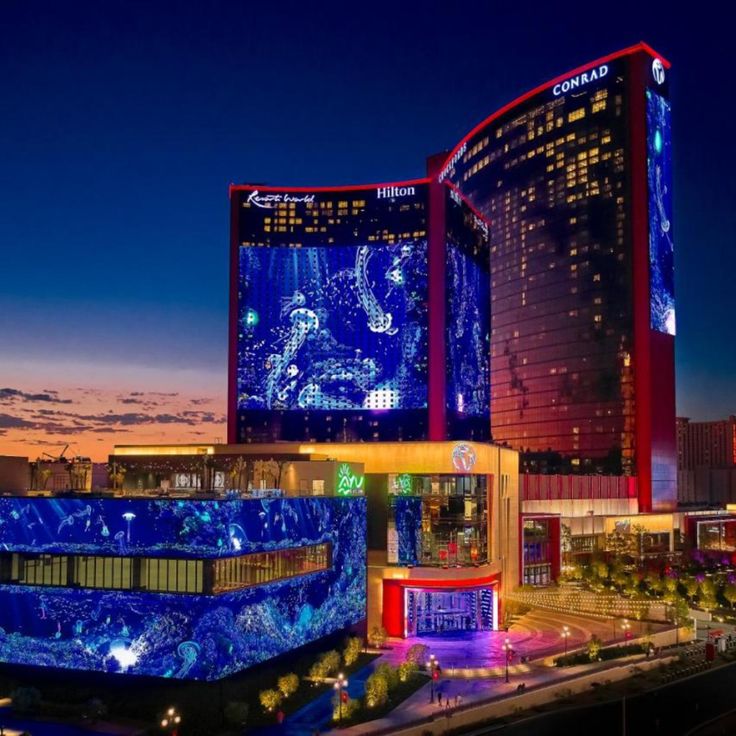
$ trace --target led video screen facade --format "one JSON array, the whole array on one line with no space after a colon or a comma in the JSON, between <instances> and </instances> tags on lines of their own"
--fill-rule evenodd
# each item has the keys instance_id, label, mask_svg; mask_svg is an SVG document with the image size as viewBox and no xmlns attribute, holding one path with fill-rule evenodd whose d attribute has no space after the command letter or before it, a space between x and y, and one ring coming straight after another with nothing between
<instances>
[{"instance_id":1,"label":"led video screen facade","mask_svg":"<svg viewBox=\"0 0 736 736\"><path fill-rule=\"evenodd\" d=\"M672 196L671 107L669 101L652 90L647 90L647 161L648 183L650 291L651 329L674 336L676 329L674 289L674 246L672 226Z\"/></svg>"},{"instance_id":2,"label":"led video screen facade","mask_svg":"<svg viewBox=\"0 0 736 736\"><path fill-rule=\"evenodd\" d=\"M241 193L237 255L237 410L240 441L325 439L422 438L426 433L427 383L427 269L426 186L416 184L386 192L375 188L296 195L273 195L280 200L253 200L253 192Z\"/></svg>"},{"instance_id":3,"label":"led video screen facade","mask_svg":"<svg viewBox=\"0 0 736 736\"><path fill-rule=\"evenodd\" d=\"M209 680L221 678L361 621L366 611L366 499L356 498L299 498L226 501L10 498L0 499L2 559L0 599L0 662L164 677ZM303 549L329 549L322 565L261 584L257 580L222 593L190 594L189 590L212 591L214 578L229 579L223 572L251 553L284 559ZM153 579L173 593L145 590L145 581ZM159 565L155 576L138 577L141 566ZM18 583L29 578L28 570L39 570L35 585ZM95 560L95 573L79 579L80 566L87 570ZM54 578L54 569L64 573Z\"/></svg>"},{"instance_id":4,"label":"led video screen facade","mask_svg":"<svg viewBox=\"0 0 736 736\"><path fill-rule=\"evenodd\" d=\"M481 440L490 440L490 269L488 225L447 185L445 210L446 224L446 320L447 370L446 385L448 437L470 437Z\"/></svg>"}]
</instances>

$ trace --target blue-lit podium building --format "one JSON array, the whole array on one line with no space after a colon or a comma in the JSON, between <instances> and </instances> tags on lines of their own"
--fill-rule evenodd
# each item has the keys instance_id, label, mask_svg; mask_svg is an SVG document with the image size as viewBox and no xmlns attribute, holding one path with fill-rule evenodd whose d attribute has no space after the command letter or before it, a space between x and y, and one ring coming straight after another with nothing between
<instances>
[{"instance_id":1,"label":"blue-lit podium building","mask_svg":"<svg viewBox=\"0 0 736 736\"><path fill-rule=\"evenodd\" d=\"M73 498L25 497L0 498L0 662L205 681L220 678L361 622L366 616L366 502L364 497L329 497L196 500L90 496Z\"/></svg>"}]
</instances>

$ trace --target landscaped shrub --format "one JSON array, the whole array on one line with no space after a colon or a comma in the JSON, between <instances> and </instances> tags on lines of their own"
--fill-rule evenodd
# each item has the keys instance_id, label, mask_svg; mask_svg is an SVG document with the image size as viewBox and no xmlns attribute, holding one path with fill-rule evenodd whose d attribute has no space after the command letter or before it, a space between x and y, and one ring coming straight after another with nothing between
<instances>
[{"instance_id":1,"label":"landscaped shrub","mask_svg":"<svg viewBox=\"0 0 736 736\"><path fill-rule=\"evenodd\" d=\"M352 637L347 640L343 655L343 659L346 666L350 666L355 663L358 659L363 647L363 640L358 637Z\"/></svg>"},{"instance_id":2,"label":"landscaped shrub","mask_svg":"<svg viewBox=\"0 0 736 736\"><path fill-rule=\"evenodd\" d=\"M368 642L373 647L379 649L385 646L388 636L385 628L381 626L374 626L368 636Z\"/></svg>"},{"instance_id":3,"label":"landscaped shrub","mask_svg":"<svg viewBox=\"0 0 736 736\"><path fill-rule=\"evenodd\" d=\"M388 701L389 684L384 674L380 672L376 671L367 678L365 686L365 701L368 708L373 708L381 705Z\"/></svg>"},{"instance_id":4,"label":"landscaped shrub","mask_svg":"<svg viewBox=\"0 0 736 736\"><path fill-rule=\"evenodd\" d=\"M310 669L309 674L312 679L323 680L333 674L337 674L339 670L341 662L339 652L333 650L324 653Z\"/></svg>"},{"instance_id":5,"label":"landscaped shrub","mask_svg":"<svg viewBox=\"0 0 736 736\"><path fill-rule=\"evenodd\" d=\"M398 667L394 667L387 663L379 663L373 672L383 677L386 681L389 690L393 689L398 686L400 679Z\"/></svg>"},{"instance_id":6,"label":"landscaped shrub","mask_svg":"<svg viewBox=\"0 0 736 736\"><path fill-rule=\"evenodd\" d=\"M413 662L419 666L425 664L428 659L429 647L422 644L414 644L406 651L405 661L409 662Z\"/></svg>"},{"instance_id":7,"label":"landscaped shrub","mask_svg":"<svg viewBox=\"0 0 736 736\"><path fill-rule=\"evenodd\" d=\"M283 697L280 691L273 689L268 689L260 692L259 695L259 700L262 706L266 711L270 712L279 706L283 698Z\"/></svg>"},{"instance_id":8,"label":"landscaped shrub","mask_svg":"<svg viewBox=\"0 0 736 736\"><path fill-rule=\"evenodd\" d=\"M418 670L418 665L414 662L404 662L399 665L398 670L399 674L399 678L401 682L405 682L411 678Z\"/></svg>"},{"instance_id":9,"label":"landscaped shrub","mask_svg":"<svg viewBox=\"0 0 736 736\"><path fill-rule=\"evenodd\" d=\"M290 673L278 678L277 683L278 689L286 699L297 691L299 684L299 678L295 673Z\"/></svg>"}]
</instances>

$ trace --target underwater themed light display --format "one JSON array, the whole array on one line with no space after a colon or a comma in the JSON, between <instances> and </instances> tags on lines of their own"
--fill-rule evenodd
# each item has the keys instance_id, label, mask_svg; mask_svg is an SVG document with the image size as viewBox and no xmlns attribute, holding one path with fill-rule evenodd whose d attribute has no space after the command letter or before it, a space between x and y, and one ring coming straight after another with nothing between
<instances>
[{"instance_id":1,"label":"underwater themed light display","mask_svg":"<svg viewBox=\"0 0 736 736\"><path fill-rule=\"evenodd\" d=\"M283 248L240 247L240 272L243 285L240 298L238 389L238 408L242 410L371 410L416 409L427 406L426 369L427 318L426 313L426 240L422 239L385 244L335 245L327 247Z\"/></svg>"},{"instance_id":2,"label":"underwater themed light display","mask_svg":"<svg viewBox=\"0 0 736 736\"><path fill-rule=\"evenodd\" d=\"M390 501L397 537L397 564L402 565L419 565L421 560L422 500L421 496L392 496Z\"/></svg>"},{"instance_id":3,"label":"underwater themed light display","mask_svg":"<svg viewBox=\"0 0 736 736\"><path fill-rule=\"evenodd\" d=\"M133 555L216 558L254 552L330 543L332 552L331 568L217 595L195 595L83 588L18 585L12 582L0 585L0 661L19 664L204 680L218 679L339 630L366 617L366 509L364 497L340 498L305 498L217 501L15 498L0 498L0 546L4 552L41 552L77 555Z\"/></svg>"},{"instance_id":4,"label":"underwater themed light display","mask_svg":"<svg viewBox=\"0 0 736 736\"><path fill-rule=\"evenodd\" d=\"M447 350L446 388L448 412L451 427L458 425L450 434L465 435L461 428L471 418L487 420L490 412L490 258L486 227L454 191L448 189L447 204L446 295L447 307L446 340ZM488 422L475 422L477 440L487 438L489 431Z\"/></svg>"},{"instance_id":5,"label":"underwater themed light display","mask_svg":"<svg viewBox=\"0 0 736 736\"><path fill-rule=\"evenodd\" d=\"M648 174L649 236L650 290L651 329L675 336L676 329L674 288L674 247L672 227L671 118L671 105L666 99L651 90L647 90L647 152Z\"/></svg>"}]
</instances>

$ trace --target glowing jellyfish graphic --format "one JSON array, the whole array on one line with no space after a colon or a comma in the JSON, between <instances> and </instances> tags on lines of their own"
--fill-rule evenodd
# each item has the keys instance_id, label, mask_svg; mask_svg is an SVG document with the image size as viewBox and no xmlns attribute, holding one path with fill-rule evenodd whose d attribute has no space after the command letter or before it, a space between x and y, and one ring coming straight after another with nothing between
<instances>
[{"instance_id":1,"label":"glowing jellyfish graphic","mask_svg":"<svg viewBox=\"0 0 736 736\"><path fill-rule=\"evenodd\" d=\"M291 329L281 354L272 354L269 359L271 369L266 380L267 390L267 406L271 408L274 394L278 394L279 382L286 367L290 365L306 340L309 334L318 332L320 323L317 314L312 310L305 308L296 308L290 314Z\"/></svg>"},{"instance_id":2,"label":"glowing jellyfish graphic","mask_svg":"<svg viewBox=\"0 0 736 736\"><path fill-rule=\"evenodd\" d=\"M180 678L186 677L189 672L197 661L200 651L200 647L196 642L190 641L183 641L177 648L177 655L182 658L183 664L177 672L175 677Z\"/></svg>"},{"instance_id":3,"label":"glowing jellyfish graphic","mask_svg":"<svg viewBox=\"0 0 736 736\"><path fill-rule=\"evenodd\" d=\"M124 555L127 554L127 549L125 541L125 532L120 531L115 534L114 538L118 543L118 550L120 555Z\"/></svg>"},{"instance_id":4,"label":"glowing jellyfish graphic","mask_svg":"<svg viewBox=\"0 0 736 736\"><path fill-rule=\"evenodd\" d=\"M126 512L121 516L127 523L127 530L126 539L129 544L131 537L130 531L131 533L131 524L133 520L137 516L132 512Z\"/></svg>"},{"instance_id":5,"label":"glowing jellyfish graphic","mask_svg":"<svg viewBox=\"0 0 736 736\"><path fill-rule=\"evenodd\" d=\"M466 473L471 471L475 464L477 459L475 451L470 445L463 443L454 446L452 454L452 459L453 467L459 472Z\"/></svg>"},{"instance_id":6,"label":"glowing jellyfish graphic","mask_svg":"<svg viewBox=\"0 0 736 736\"><path fill-rule=\"evenodd\" d=\"M357 251L354 271L357 296L360 304L368 318L368 327L373 332L391 335L395 334L399 330L391 325L393 320L391 312L384 312L372 290L367 271L368 262L373 251L367 246L360 246Z\"/></svg>"}]
</instances>

